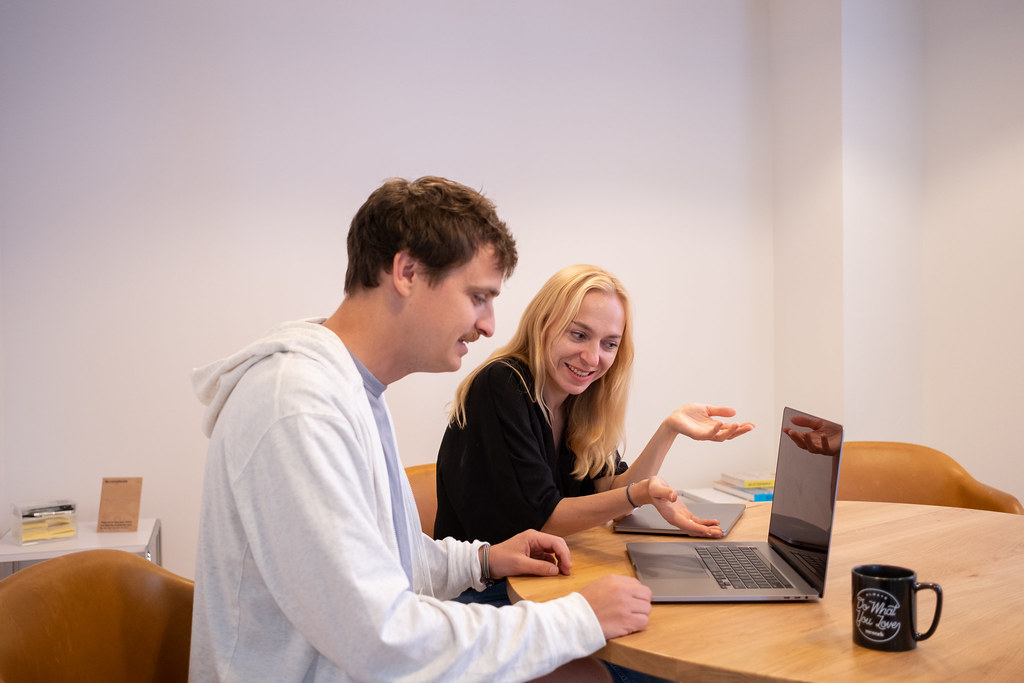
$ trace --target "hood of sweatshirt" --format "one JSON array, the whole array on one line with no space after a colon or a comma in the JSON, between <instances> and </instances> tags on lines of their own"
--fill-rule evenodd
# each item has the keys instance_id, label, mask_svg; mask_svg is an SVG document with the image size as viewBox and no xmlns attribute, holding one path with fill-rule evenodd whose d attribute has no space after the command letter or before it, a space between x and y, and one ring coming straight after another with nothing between
<instances>
[{"instance_id":1,"label":"hood of sweatshirt","mask_svg":"<svg viewBox=\"0 0 1024 683\"><path fill-rule=\"evenodd\" d=\"M324 318L315 318L283 323L276 326L259 338L228 357L194 369L191 374L193 388L200 401L207 406L202 419L202 431L209 438L225 404L240 380L253 365L275 354L285 352L303 354L316 361L331 367L337 366L337 355L329 352L332 347L336 350L340 341L334 333L322 325Z\"/></svg>"}]
</instances>

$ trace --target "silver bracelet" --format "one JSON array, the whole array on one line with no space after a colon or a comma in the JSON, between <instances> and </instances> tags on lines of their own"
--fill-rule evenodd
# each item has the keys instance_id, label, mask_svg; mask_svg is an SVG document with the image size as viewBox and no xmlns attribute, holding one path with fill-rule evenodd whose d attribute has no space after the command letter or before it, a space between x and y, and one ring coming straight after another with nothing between
<instances>
[{"instance_id":1,"label":"silver bracelet","mask_svg":"<svg viewBox=\"0 0 1024 683\"><path fill-rule=\"evenodd\" d=\"M628 503L635 509L639 507L633 500L630 495L630 488L637 482L631 482L626 488L625 492Z\"/></svg>"},{"instance_id":2,"label":"silver bracelet","mask_svg":"<svg viewBox=\"0 0 1024 683\"><path fill-rule=\"evenodd\" d=\"M482 583L487 587L492 586L495 582L495 580L491 578L489 564L489 554L490 544L486 542L482 547L480 559Z\"/></svg>"}]
</instances>

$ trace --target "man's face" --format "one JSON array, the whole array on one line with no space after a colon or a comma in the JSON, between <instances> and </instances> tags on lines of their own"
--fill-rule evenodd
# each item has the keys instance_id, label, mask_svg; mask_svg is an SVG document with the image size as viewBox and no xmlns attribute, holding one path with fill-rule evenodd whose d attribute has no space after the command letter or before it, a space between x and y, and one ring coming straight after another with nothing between
<instances>
[{"instance_id":1,"label":"man's face","mask_svg":"<svg viewBox=\"0 0 1024 683\"><path fill-rule=\"evenodd\" d=\"M468 350L467 344L482 336L493 336L495 326L493 300L500 292L504 274L496 266L492 247L486 246L479 250L471 261L451 273L432 287L422 279L409 302L416 320L416 339L411 340L417 362L413 371L428 372L444 372L458 370Z\"/></svg>"}]
</instances>

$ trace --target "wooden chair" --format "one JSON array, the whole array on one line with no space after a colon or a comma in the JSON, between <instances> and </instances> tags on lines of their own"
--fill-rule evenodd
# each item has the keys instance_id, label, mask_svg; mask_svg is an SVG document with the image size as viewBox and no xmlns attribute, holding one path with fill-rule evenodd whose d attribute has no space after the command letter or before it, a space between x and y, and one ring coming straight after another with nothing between
<instances>
[{"instance_id":1,"label":"wooden chair","mask_svg":"<svg viewBox=\"0 0 1024 683\"><path fill-rule=\"evenodd\" d=\"M434 525L437 509L436 480L436 463L429 463L405 468L415 499L423 532L432 538L434 534Z\"/></svg>"},{"instance_id":2,"label":"wooden chair","mask_svg":"<svg viewBox=\"0 0 1024 683\"><path fill-rule=\"evenodd\" d=\"M65 681L106 683L128 681L186 682L188 675L194 583L127 551L102 549L77 552L34 564L0 581L0 680L9 683L47 683Z\"/></svg>"},{"instance_id":3,"label":"wooden chair","mask_svg":"<svg viewBox=\"0 0 1024 683\"><path fill-rule=\"evenodd\" d=\"M837 497L842 500L852 500L913 503L990 510L1024 515L1024 508L1019 500L1012 495L978 481L951 457L940 451L925 446L901 442L849 441L844 444Z\"/></svg>"}]
</instances>

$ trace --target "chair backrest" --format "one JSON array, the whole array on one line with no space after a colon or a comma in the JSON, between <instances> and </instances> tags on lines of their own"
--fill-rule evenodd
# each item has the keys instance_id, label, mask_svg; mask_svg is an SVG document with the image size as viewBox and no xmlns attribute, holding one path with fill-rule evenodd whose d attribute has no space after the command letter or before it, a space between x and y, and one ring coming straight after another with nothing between
<instances>
[{"instance_id":1,"label":"chair backrest","mask_svg":"<svg viewBox=\"0 0 1024 683\"><path fill-rule=\"evenodd\" d=\"M437 509L436 480L436 463L417 465L405 468L415 498L423 533L433 537L434 531L434 525Z\"/></svg>"},{"instance_id":2,"label":"chair backrest","mask_svg":"<svg viewBox=\"0 0 1024 683\"><path fill-rule=\"evenodd\" d=\"M100 549L72 553L32 565L0 581L0 680L8 683L144 681L187 682L190 648L193 593L193 582L127 551Z\"/></svg>"},{"instance_id":3,"label":"chair backrest","mask_svg":"<svg viewBox=\"0 0 1024 683\"><path fill-rule=\"evenodd\" d=\"M978 481L950 456L931 447L901 442L866 441L847 441L843 448L838 493L838 499L926 504L989 510L1019 514L1024 514L1024 509L1019 500L1012 495Z\"/></svg>"}]
</instances>

